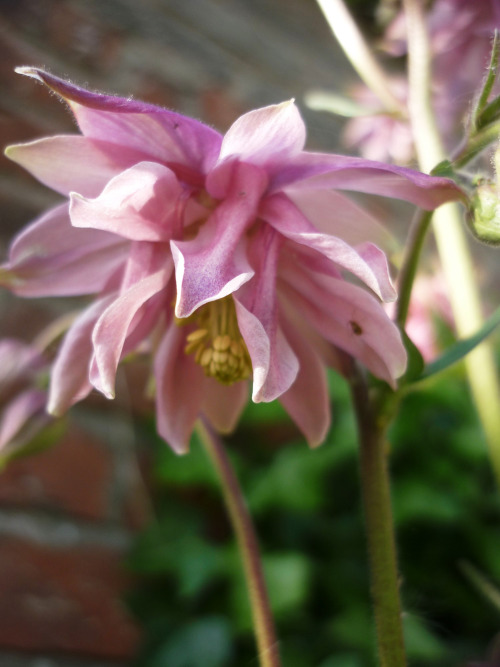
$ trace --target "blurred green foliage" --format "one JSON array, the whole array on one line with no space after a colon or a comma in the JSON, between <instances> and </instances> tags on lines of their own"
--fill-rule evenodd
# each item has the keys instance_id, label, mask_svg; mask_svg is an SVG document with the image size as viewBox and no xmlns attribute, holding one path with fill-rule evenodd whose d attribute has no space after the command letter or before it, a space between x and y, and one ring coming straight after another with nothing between
<instances>
[{"instance_id":1,"label":"blurred green foliage","mask_svg":"<svg viewBox=\"0 0 500 667\"><path fill-rule=\"evenodd\" d=\"M330 381L334 418L328 439L323 446L311 452L278 404L248 406L237 433L227 443L254 518L262 547L265 570L277 624L284 667L373 667L374 640L357 465L356 433L346 383L332 372ZM487 646L500 627L500 614L465 575L461 563L468 562L495 582L500 582L500 504L487 458L486 446L460 369L453 369L424 382L405 398L390 434L394 513L396 521L408 652L412 667L455 667L486 655ZM190 454L179 458L155 437L153 424L141 424L139 438L144 444L144 455L151 458L152 486L157 519L138 537L128 563L139 579L130 597L130 606L146 630L143 648L135 663L136 667L238 667L257 664L242 571L214 473L201 445L194 436Z\"/></svg>"}]
</instances>

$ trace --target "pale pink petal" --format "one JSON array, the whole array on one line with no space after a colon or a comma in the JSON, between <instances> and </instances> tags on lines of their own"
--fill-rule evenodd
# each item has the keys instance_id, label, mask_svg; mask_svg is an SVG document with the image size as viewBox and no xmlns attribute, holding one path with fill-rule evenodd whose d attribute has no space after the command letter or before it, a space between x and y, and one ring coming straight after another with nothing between
<instances>
[{"instance_id":1,"label":"pale pink petal","mask_svg":"<svg viewBox=\"0 0 500 667\"><path fill-rule=\"evenodd\" d=\"M0 449L6 448L19 433L26 423L38 413L42 412L46 401L46 394L40 390L36 389L31 389L21 393L17 396L3 408L0 423Z\"/></svg>"},{"instance_id":2,"label":"pale pink petal","mask_svg":"<svg viewBox=\"0 0 500 667\"><path fill-rule=\"evenodd\" d=\"M100 316L93 330L92 337L94 349L94 361L96 368L96 372L92 371L91 376L92 384L108 398L114 398L114 388L116 372L126 338L132 323L140 308L153 296L164 288L170 276L170 270L164 269L148 276L113 301Z\"/></svg>"},{"instance_id":3,"label":"pale pink petal","mask_svg":"<svg viewBox=\"0 0 500 667\"><path fill-rule=\"evenodd\" d=\"M23 144L9 146L5 152L7 157L24 167L36 178L49 187L67 196L72 190L86 197L97 197L109 180L125 169L148 158L143 152L101 140L94 140L78 135L65 135L45 138Z\"/></svg>"},{"instance_id":4,"label":"pale pink petal","mask_svg":"<svg viewBox=\"0 0 500 667\"><path fill-rule=\"evenodd\" d=\"M272 225L279 233L298 244L306 246L322 254L341 268L347 270L361 280L385 301L395 300L396 294L391 281L386 261L382 252L371 245L369 252L365 246L363 256L340 238L315 232L314 228L311 224L288 198L283 195L275 195L266 199L262 206L260 211L262 218ZM373 263L368 263L367 259L375 259Z\"/></svg>"},{"instance_id":5,"label":"pale pink petal","mask_svg":"<svg viewBox=\"0 0 500 667\"><path fill-rule=\"evenodd\" d=\"M78 230L71 227L66 203L49 211L30 225L17 236L12 245L9 256L9 261L3 268L8 274L9 287L17 294L23 296L65 296L100 292L123 262L127 252L127 244L114 235L98 230Z\"/></svg>"},{"instance_id":6,"label":"pale pink petal","mask_svg":"<svg viewBox=\"0 0 500 667\"><path fill-rule=\"evenodd\" d=\"M206 172L215 162L218 156L222 139L216 131L200 122L156 106L129 99L90 92L35 67L17 68L17 72L41 81L58 94L67 100L84 135L142 151L153 158L166 163L181 163Z\"/></svg>"},{"instance_id":7,"label":"pale pink petal","mask_svg":"<svg viewBox=\"0 0 500 667\"><path fill-rule=\"evenodd\" d=\"M186 343L186 331L173 323L168 329L154 357L154 370L156 382L156 409L157 429L159 434L172 448L177 454L182 454L188 451L190 437L194 427L195 422L199 415L203 398L203 390L205 378L201 367L194 362L191 355L187 355L184 351Z\"/></svg>"},{"instance_id":8,"label":"pale pink petal","mask_svg":"<svg viewBox=\"0 0 500 667\"><path fill-rule=\"evenodd\" d=\"M17 235L12 243L9 255L9 261L13 264L19 264L33 257L42 258L63 255L71 253L75 256L79 253L86 253L92 250L97 250L117 243L116 236L100 231L74 230L71 225L68 212L68 204L64 203L46 212L25 228Z\"/></svg>"},{"instance_id":9,"label":"pale pink petal","mask_svg":"<svg viewBox=\"0 0 500 667\"><path fill-rule=\"evenodd\" d=\"M248 263L241 237L256 218L261 195L266 185L265 177L260 169L248 164L234 164L230 190L225 200L221 202L203 226L195 239L188 241L171 241L171 247L176 270L176 281L178 293L176 307L176 317L186 317L203 304L230 294L251 278L253 271Z\"/></svg>"},{"instance_id":10,"label":"pale pink petal","mask_svg":"<svg viewBox=\"0 0 500 667\"><path fill-rule=\"evenodd\" d=\"M317 229L317 231L339 237L351 245L355 245L369 241L386 249L394 247L395 240L383 224L367 210L351 200L346 196L334 190L314 190L289 188L285 190L285 194Z\"/></svg>"},{"instance_id":11,"label":"pale pink petal","mask_svg":"<svg viewBox=\"0 0 500 667\"><path fill-rule=\"evenodd\" d=\"M295 381L288 390L279 397L280 401L299 428L304 434L310 446L314 448L323 442L329 430L331 419L330 403L323 360L319 356L312 345L297 331L295 326L287 326L285 330L291 345L299 361L300 368Z\"/></svg>"},{"instance_id":12,"label":"pale pink petal","mask_svg":"<svg viewBox=\"0 0 500 667\"><path fill-rule=\"evenodd\" d=\"M10 387L13 383L17 383L21 379L28 379L46 363L38 349L17 339L4 338L0 340L0 392L8 392Z\"/></svg>"},{"instance_id":13,"label":"pale pink petal","mask_svg":"<svg viewBox=\"0 0 500 667\"><path fill-rule=\"evenodd\" d=\"M229 386L223 384L212 378L206 378L201 409L215 429L219 432L225 434L230 433L235 429L242 412L249 398L249 390L247 381L241 381Z\"/></svg>"},{"instance_id":14,"label":"pale pink petal","mask_svg":"<svg viewBox=\"0 0 500 667\"><path fill-rule=\"evenodd\" d=\"M307 274L292 266L284 268L281 275L289 283L280 287L287 296L288 302L294 306L323 337L361 362L375 375L386 381L394 388L396 379L404 372L406 365L406 354L399 331L378 302L368 293L355 285L324 276Z\"/></svg>"},{"instance_id":15,"label":"pale pink petal","mask_svg":"<svg viewBox=\"0 0 500 667\"><path fill-rule=\"evenodd\" d=\"M142 162L113 177L97 199L87 199L76 193L71 193L70 216L73 227L98 229L116 234L124 238L139 241L165 241L170 239L175 231L179 229L181 221L179 219L181 213L180 198L183 190L174 173L169 169L157 163Z\"/></svg>"},{"instance_id":16,"label":"pale pink petal","mask_svg":"<svg viewBox=\"0 0 500 667\"><path fill-rule=\"evenodd\" d=\"M258 165L263 165L280 162L298 154L304 147L306 135L305 127L299 112L293 100L251 111L238 118L228 131L223 140L220 153L220 162L229 157L237 157L241 160Z\"/></svg>"},{"instance_id":17,"label":"pale pink petal","mask_svg":"<svg viewBox=\"0 0 500 667\"><path fill-rule=\"evenodd\" d=\"M47 411L54 416L60 416L72 405L87 396L92 389L89 377L89 370L93 354L92 343L92 331L98 318L113 300L113 296L108 296L96 301L79 315L67 333L60 347L52 369Z\"/></svg>"},{"instance_id":18,"label":"pale pink petal","mask_svg":"<svg viewBox=\"0 0 500 667\"><path fill-rule=\"evenodd\" d=\"M233 296L235 302L239 328L247 346L251 358L253 371L253 386L252 399L256 402L268 402L274 400L288 389L296 378L299 366L298 360L278 324L278 318L276 298L276 275L280 244L279 236L269 228L264 228L260 232L260 239L256 239L254 246L260 255L254 260L259 262L255 277Z\"/></svg>"},{"instance_id":19,"label":"pale pink petal","mask_svg":"<svg viewBox=\"0 0 500 667\"><path fill-rule=\"evenodd\" d=\"M173 269L173 263L170 255L168 243L157 243L142 241L132 241L129 245L129 252L123 267L123 273L119 291L123 292L150 275L162 270L168 271L169 276Z\"/></svg>"},{"instance_id":20,"label":"pale pink petal","mask_svg":"<svg viewBox=\"0 0 500 667\"><path fill-rule=\"evenodd\" d=\"M467 201L464 192L450 179L430 176L411 169L349 156L302 152L299 156L290 158L289 163L276 170L269 189L275 192L293 184L294 189L303 188L313 190L333 188L352 190L406 200L426 210L431 210L448 201L460 200Z\"/></svg>"}]
</instances>

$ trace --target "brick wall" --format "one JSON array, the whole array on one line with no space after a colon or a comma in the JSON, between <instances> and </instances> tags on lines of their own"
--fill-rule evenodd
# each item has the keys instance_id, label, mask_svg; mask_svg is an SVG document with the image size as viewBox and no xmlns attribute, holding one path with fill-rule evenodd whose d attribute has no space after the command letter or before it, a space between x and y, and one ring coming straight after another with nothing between
<instances>
[{"instance_id":1,"label":"brick wall","mask_svg":"<svg viewBox=\"0 0 500 667\"><path fill-rule=\"evenodd\" d=\"M339 68L338 52L313 0L302 0L3 0L0 21L0 142L1 146L48 134L76 131L67 110L42 87L12 72L16 65L38 65L94 88L145 99L200 118L224 130L243 110L295 97L300 105L302 95L311 87L339 87L345 75ZM121 563L135 532L148 517L148 504L135 461L133 428L121 411L106 413L103 400L96 399L91 407L75 409L63 443L46 453L14 463L0 475L0 667L98 667L129 663L140 640L139 631L127 614L122 598L131 580ZM2 253L13 233L40 211L57 201L57 196L35 182L22 169L0 157L0 242ZM44 300L28 303L0 294L1 334L30 338L64 306ZM305 113L310 131L310 145L335 148L338 126L333 118Z\"/></svg>"}]
</instances>

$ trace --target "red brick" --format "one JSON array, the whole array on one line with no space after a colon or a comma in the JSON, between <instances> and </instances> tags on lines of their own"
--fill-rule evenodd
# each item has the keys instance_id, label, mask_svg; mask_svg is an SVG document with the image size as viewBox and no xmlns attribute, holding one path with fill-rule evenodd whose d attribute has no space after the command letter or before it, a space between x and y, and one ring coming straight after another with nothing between
<instances>
[{"instance_id":1,"label":"red brick","mask_svg":"<svg viewBox=\"0 0 500 667\"><path fill-rule=\"evenodd\" d=\"M107 549L85 546L68 550L57 550L16 539L4 539L0 540L0 648L35 652L62 652L116 659L130 658L135 652L139 638L139 633L120 599L130 582L120 566L121 554Z\"/></svg>"},{"instance_id":2,"label":"red brick","mask_svg":"<svg viewBox=\"0 0 500 667\"><path fill-rule=\"evenodd\" d=\"M0 476L0 504L21 507L35 507L61 511L87 519L97 519L106 517L108 513L108 498L112 474L112 463L111 454L105 446L87 433L72 426L61 443L42 453L12 462Z\"/></svg>"}]
</instances>

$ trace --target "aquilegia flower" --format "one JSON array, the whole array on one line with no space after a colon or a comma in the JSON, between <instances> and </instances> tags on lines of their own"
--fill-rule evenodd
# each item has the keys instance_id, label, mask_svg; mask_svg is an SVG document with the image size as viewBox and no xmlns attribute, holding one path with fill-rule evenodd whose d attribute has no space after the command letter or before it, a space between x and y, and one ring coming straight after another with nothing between
<instances>
[{"instance_id":1,"label":"aquilegia flower","mask_svg":"<svg viewBox=\"0 0 500 667\"><path fill-rule=\"evenodd\" d=\"M249 112L236 121L224 137L202 123L148 104L89 92L38 69L21 68L21 73L39 79L68 102L83 135L56 136L9 148L7 154L45 184L70 198L68 202L48 212L19 235L12 245L8 264L3 267L3 283L22 296L93 294L99 295L71 327L59 351L52 374L49 409L57 415L89 392L92 386L112 398L116 370L121 358L148 342L153 357L159 434L177 451L185 451L196 418L202 411L217 429L225 432L234 426L247 400L247 380L253 378L253 401L280 400L312 445L322 442L329 424L330 413L324 365L342 366L339 350L361 361L371 372L393 385L405 367L406 355L397 330L378 301L395 298L384 254L374 244L359 241L369 239L375 223L370 216L334 188L398 197L429 209L460 196L460 190L448 180L361 159L303 151L306 130L293 101ZM370 289L345 280L345 271Z\"/></svg>"}]
</instances>

